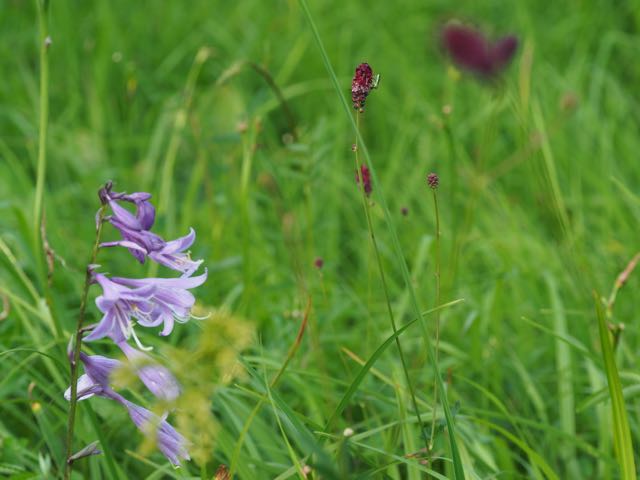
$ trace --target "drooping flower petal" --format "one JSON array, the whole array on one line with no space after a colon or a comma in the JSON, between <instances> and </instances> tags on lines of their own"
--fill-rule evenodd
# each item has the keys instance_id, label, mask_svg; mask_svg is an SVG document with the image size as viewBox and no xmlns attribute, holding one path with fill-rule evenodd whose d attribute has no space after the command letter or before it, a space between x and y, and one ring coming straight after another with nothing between
<instances>
[{"instance_id":1,"label":"drooping flower petal","mask_svg":"<svg viewBox=\"0 0 640 480\"><path fill-rule=\"evenodd\" d=\"M190 232L185 236L165 243L163 247L159 249L150 251L148 254L149 258L164 266L183 273L183 276L191 276L199 267L204 260L192 260L188 252L184 254L184 250L188 249L193 244L196 235L194 230L190 228Z\"/></svg>"},{"instance_id":2,"label":"drooping flower petal","mask_svg":"<svg viewBox=\"0 0 640 480\"><path fill-rule=\"evenodd\" d=\"M163 400L171 401L177 398L180 394L180 388L178 382L168 369L156 363L147 355L135 349L125 342L120 342L118 345L131 363L137 374L146 387L157 397Z\"/></svg>"},{"instance_id":3,"label":"drooping flower petal","mask_svg":"<svg viewBox=\"0 0 640 480\"><path fill-rule=\"evenodd\" d=\"M157 441L158 447L168 460L174 465L180 465L180 460L190 460L187 448L188 441L179 433L165 420L148 410L127 400L123 397L115 392L112 391L107 393L109 397L125 406L131 419L139 430L140 430L146 435L154 435Z\"/></svg>"},{"instance_id":4,"label":"drooping flower petal","mask_svg":"<svg viewBox=\"0 0 640 480\"><path fill-rule=\"evenodd\" d=\"M87 374L83 374L78 378L77 387L77 400L80 401L91 397L102 392L102 387L98 384ZM68 401L70 401L71 395L71 387L68 387L64 394L64 398Z\"/></svg>"},{"instance_id":5,"label":"drooping flower petal","mask_svg":"<svg viewBox=\"0 0 640 480\"><path fill-rule=\"evenodd\" d=\"M109 386L109 379L113 371L121 366L121 362L117 360L99 355L88 355L83 352L80 353L80 358L84 366L86 373L98 384L105 388Z\"/></svg>"},{"instance_id":6,"label":"drooping flower petal","mask_svg":"<svg viewBox=\"0 0 640 480\"><path fill-rule=\"evenodd\" d=\"M78 378L77 387L77 397L79 401L90 397L94 395L99 395L109 388L109 378L114 369L118 368L122 364L119 361L98 355L90 356L81 351L80 357L85 369L85 373ZM64 393L65 399L70 400L71 392L70 386Z\"/></svg>"}]
</instances>

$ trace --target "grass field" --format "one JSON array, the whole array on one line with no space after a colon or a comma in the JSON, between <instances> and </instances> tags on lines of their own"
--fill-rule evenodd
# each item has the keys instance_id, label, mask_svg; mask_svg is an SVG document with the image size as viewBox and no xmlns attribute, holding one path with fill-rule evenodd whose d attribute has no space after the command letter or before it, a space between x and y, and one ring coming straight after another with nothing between
<instances>
[{"instance_id":1,"label":"grass field","mask_svg":"<svg viewBox=\"0 0 640 480\"><path fill-rule=\"evenodd\" d=\"M209 279L196 290L195 318L161 338L155 329L135 329L143 344L155 347L150 354L175 374L184 389L168 419L190 442L191 460L176 469L134 425L123 407L105 398L79 402L72 446L74 452L97 440L102 454L75 461L72 479L212 478L221 463L240 479L306 478L635 479L640 430L639 317L640 272L629 263L640 250L640 62L640 5L636 2L457 2L404 0L399 2L279 1L100 2L50 1L3 0L0 4L0 293L0 475L18 479L63 478L69 404L62 396L70 383L67 346L76 328L86 269L92 253L99 188L112 179L115 191L150 192L157 211L156 232L168 239L197 231L192 257L204 259ZM475 24L493 38L512 33L520 39L515 59L498 80L483 81L453 67L439 48L438 31L451 17ZM172 276L152 262L139 265L124 249L99 249L100 270L125 277ZM358 116L349 97L354 68L367 61L382 78ZM111 380L125 397L159 414L167 409L125 370ZM369 164L373 193L366 198L353 177L357 162ZM121 358L110 341L87 342L82 351ZM102 317L94 303L99 287L89 289L88 324ZM425 179L430 171L439 174L439 189L431 191ZM104 239L117 240L116 231L105 226ZM438 203L439 237L433 199Z\"/></svg>"}]
</instances>

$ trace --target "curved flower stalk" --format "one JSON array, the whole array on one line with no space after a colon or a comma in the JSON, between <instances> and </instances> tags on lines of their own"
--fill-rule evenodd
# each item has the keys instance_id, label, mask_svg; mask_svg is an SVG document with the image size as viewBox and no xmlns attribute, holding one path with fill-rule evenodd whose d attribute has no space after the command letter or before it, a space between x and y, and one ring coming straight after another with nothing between
<instances>
[{"instance_id":1,"label":"curved flower stalk","mask_svg":"<svg viewBox=\"0 0 640 480\"><path fill-rule=\"evenodd\" d=\"M69 387L63 396L71 403L69 417L67 439L67 464L64 478L70 478L71 466L75 457L71 453L76 405L78 401L98 396L114 400L126 408L130 417L138 429L155 438L159 449L173 465L180 465L180 460L190 460L186 439L165 420L166 414L161 417L127 399L111 387L111 377L116 369L129 365L151 393L163 402L174 402L182 392L178 383L168 369L154 361L150 356L128 344L130 337L144 350L133 329L137 325L148 328L163 325L159 335L168 336L173 330L175 322L183 323L194 317L191 313L196 298L189 290L203 284L207 278L207 272L192 277L204 260L192 260L188 251L197 236L192 228L186 236L169 241L150 231L155 222L155 208L150 201L151 195L145 191L130 194L113 192L110 181L98 193L103 206L97 214L97 233L92 262L89 266L74 349L70 353L73 388ZM182 274L176 278L137 278L111 277L97 271L98 265L93 265L98 247L108 247L123 246L142 264L147 258ZM120 349L126 358L124 362L99 355L88 355L81 351L82 341L93 341L109 337ZM99 284L103 293L95 299L96 306L103 315L100 321L91 327L82 328L87 290L90 284ZM102 222L108 223L118 230L123 238L119 241L99 243ZM78 359L84 366L85 373L78 378ZM130 202L134 207L133 213L121 204ZM111 211L112 215L104 216L107 206ZM83 340L82 333L89 330L89 334Z\"/></svg>"}]
</instances>

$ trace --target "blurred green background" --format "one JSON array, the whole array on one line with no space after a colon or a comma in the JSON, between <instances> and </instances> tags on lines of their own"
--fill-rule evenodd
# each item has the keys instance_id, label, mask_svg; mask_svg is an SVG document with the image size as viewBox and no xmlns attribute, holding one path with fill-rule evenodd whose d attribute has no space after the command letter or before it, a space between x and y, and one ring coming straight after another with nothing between
<instances>
[{"instance_id":1,"label":"blurred green background","mask_svg":"<svg viewBox=\"0 0 640 480\"><path fill-rule=\"evenodd\" d=\"M76 440L78 448L100 437L105 455L78 462L74 478L211 478L219 463L233 466L239 479L301 477L302 464L315 465L321 448L334 474L313 467L308 478L424 478L427 469L451 476L447 435L439 426L433 458L425 453L395 346L384 351L330 431L323 428L362 365L391 334L386 303L354 173L352 131L299 4L294 1L87 2L52 0L49 7L49 122L45 192L46 237L55 259L49 287L42 255L34 250L33 206L37 167L39 96L39 41L36 1L0 1L0 286L6 314L0 324L0 472L14 478L55 478L61 465L67 406L61 396L69 381L65 350L76 321L85 268L93 240L98 187L111 178L117 191L149 191L158 207L157 232L169 239L196 229L193 258L204 258L210 279L195 292L200 312L215 311L210 320L179 325L167 341L147 329L139 335L190 388L177 419L187 430L201 417L208 428L191 440L203 447L200 458L175 471L160 454L140 447L143 439L123 411L102 398L81 403ZM383 191L422 310L435 307L433 200L424 176L438 171L442 243L442 303L465 299L442 312L440 367L454 411L461 455L467 478L621 478L613 447L613 423L592 292L608 297L617 276L640 249L638 224L640 217L640 62L640 5L636 1L506 2L436 1L346 2L312 0L308 4L347 101L354 68L365 60L381 77L380 87L370 95L360 126L381 184L373 184L371 213L397 323L412 320L408 295L378 196ZM472 23L494 38L513 32L521 41L515 60L498 82L483 82L453 68L439 50L438 31L443 22L453 18ZM639 442L638 295L640 272L634 272L620 292L607 319L613 327L624 322L615 351L634 444ZM431 420L433 374L417 326L401 336L424 419ZM142 276L154 270L137 264L125 251L101 251L98 264L113 275ZM250 416L293 345L308 305L308 329L271 398ZM103 354L114 354L108 342L90 347ZM199 361L199 369L188 363L188 351ZM98 320L98 311L90 304L89 320ZM355 431L353 438L341 436L347 426ZM321 270L313 266L317 256L325 261ZM230 356L251 369L235 368Z\"/></svg>"}]
</instances>

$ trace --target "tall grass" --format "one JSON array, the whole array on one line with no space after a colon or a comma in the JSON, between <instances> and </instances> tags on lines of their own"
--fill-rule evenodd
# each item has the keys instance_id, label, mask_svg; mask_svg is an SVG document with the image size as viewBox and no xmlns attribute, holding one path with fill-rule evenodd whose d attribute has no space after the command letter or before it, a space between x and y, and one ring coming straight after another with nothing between
<instances>
[{"instance_id":1,"label":"tall grass","mask_svg":"<svg viewBox=\"0 0 640 480\"><path fill-rule=\"evenodd\" d=\"M579 6L524 1L501 6L464 0L453 6L437 2L188 2L150 6L121 0L92 4L63 1L2 4L0 118L0 477L57 478L64 470L68 406L61 394L70 385L66 345L77 321L86 264L94 238L95 192L108 178L122 191L149 190L172 214L159 217L159 232L178 235L192 225L199 233L193 257L205 258L211 280L196 293L202 313L224 309L233 313L213 331L204 322L190 321L165 343L150 331L141 336L195 392L214 392L196 405L213 416L213 428L195 444L208 446L207 453L175 470L143 440L124 413L100 398L78 404L74 435L77 448L98 440L103 454L76 461L73 478L208 478L224 463L241 479L348 478L635 478L638 396L637 274L594 307L590 293L610 284L638 250L640 117L635 86L640 82L637 8L588 0ZM518 34L523 46L499 85L487 85L454 69L438 52L437 23L451 15L472 21L491 35ZM367 60L383 78L358 126L345 98L355 65ZM241 316L256 332L249 345L223 351L235 366L203 359L202 369L193 366L200 339L223 345ZM372 166L374 194L368 223L353 176L351 144L357 134L361 160ZM148 267L132 265L126 252L113 252L110 269L132 277L144 276ZM439 228L424 179L431 170L442 175L438 192ZM418 413L434 434L433 451L425 452ZM440 300L435 294L436 255L442 258ZM440 318L439 366L435 363L436 315ZM142 403L146 394L134 388L124 395ZM434 381L442 404L432 411ZM401 364L395 340L400 341L407 368ZM105 353L98 342L89 353ZM369 241L374 230L377 253Z\"/></svg>"}]
</instances>

